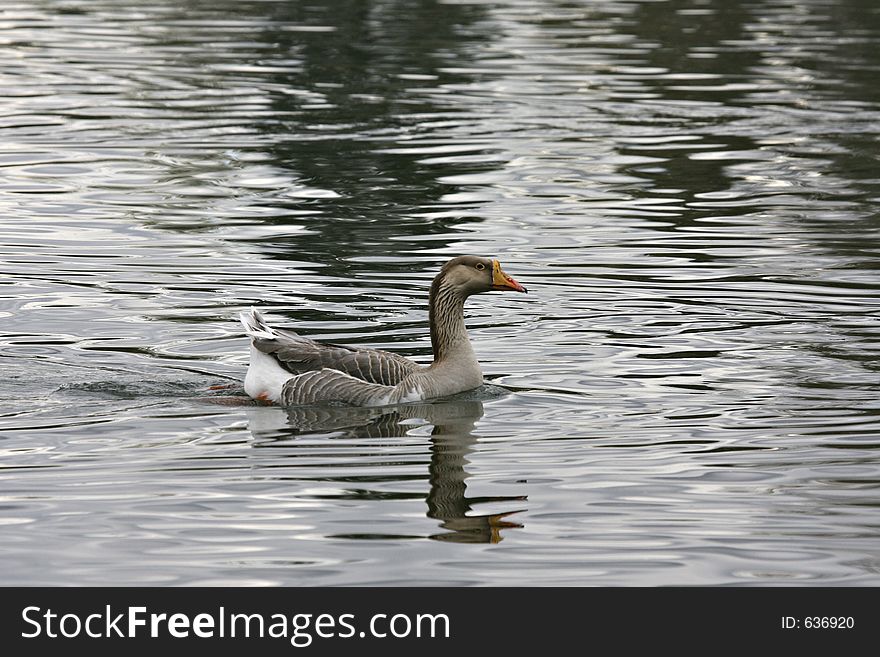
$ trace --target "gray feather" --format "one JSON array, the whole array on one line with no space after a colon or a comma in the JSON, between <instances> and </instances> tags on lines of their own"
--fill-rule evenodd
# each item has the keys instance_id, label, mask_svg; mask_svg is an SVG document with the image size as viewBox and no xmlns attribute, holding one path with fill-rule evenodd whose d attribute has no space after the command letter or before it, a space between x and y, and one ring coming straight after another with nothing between
<instances>
[{"instance_id":1,"label":"gray feather","mask_svg":"<svg viewBox=\"0 0 880 657\"><path fill-rule=\"evenodd\" d=\"M290 379L282 388L281 403L287 406L296 406L320 403L340 403L358 406L375 406L395 403L400 400L402 391L405 386L388 386L366 382L335 369L324 368L300 374Z\"/></svg>"},{"instance_id":2,"label":"gray feather","mask_svg":"<svg viewBox=\"0 0 880 657\"><path fill-rule=\"evenodd\" d=\"M298 375L317 370L328 369L336 370L366 382L387 386L395 386L409 375L422 369L420 365L402 356L387 351L362 348L354 348L333 344L317 342L288 331L273 329L274 338L254 337L253 342L257 349L275 357L281 366L292 374Z\"/></svg>"}]
</instances>

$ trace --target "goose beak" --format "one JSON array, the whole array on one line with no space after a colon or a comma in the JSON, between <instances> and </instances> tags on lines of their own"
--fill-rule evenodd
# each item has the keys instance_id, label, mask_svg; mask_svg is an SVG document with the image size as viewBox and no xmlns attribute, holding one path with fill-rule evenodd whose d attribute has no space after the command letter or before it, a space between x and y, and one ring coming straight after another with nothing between
<instances>
[{"instance_id":1,"label":"goose beak","mask_svg":"<svg viewBox=\"0 0 880 657\"><path fill-rule=\"evenodd\" d=\"M523 293L527 293L527 289L521 285L511 277L504 272L501 268L499 260L492 260L492 290L510 290Z\"/></svg>"}]
</instances>

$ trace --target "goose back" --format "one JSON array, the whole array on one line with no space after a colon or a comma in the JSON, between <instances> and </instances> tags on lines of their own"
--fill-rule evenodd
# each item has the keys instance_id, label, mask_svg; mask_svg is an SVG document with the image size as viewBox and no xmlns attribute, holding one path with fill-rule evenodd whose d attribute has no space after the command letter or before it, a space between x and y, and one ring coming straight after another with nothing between
<instances>
[{"instance_id":1,"label":"goose back","mask_svg":"<svg viewBox=\"0 0 880 657\"><path fill-rule=\"evenodd\" d=\"M331 343L321 343L301 336L291 331L268 327L260 314L254 311L253 318L262 325L263 332L251 333L254 347L260 351L275 358L280 366L294 376L321 370L335 370L365 382L387 386L395 386L409 375L422 369L420 365L402 356L383 350L350 347Z\"/></svg>"}]
</instances>

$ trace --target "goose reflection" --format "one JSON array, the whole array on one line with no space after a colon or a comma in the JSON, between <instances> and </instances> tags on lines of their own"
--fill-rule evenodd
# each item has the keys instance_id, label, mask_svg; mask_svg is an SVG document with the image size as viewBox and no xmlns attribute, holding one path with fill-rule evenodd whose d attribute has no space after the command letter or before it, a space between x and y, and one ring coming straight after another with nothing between
<instances>
[{"instance_id":1,"label":"goose reflection","mask_svg":"<svg viewBox=\"0 0 880 657\"><path fill-rule=\"evenodd\" d=\"M519 528L523 525L504 519L522 510L494 514L470 515L473 504L506 501L526 501L526 496L497 496L468 498L466 494L466 480L469 475L465 469L477 438L474 433L475 423L483 414L482 402L474 401L451 404L426 405L424 415L433 426L431 437L429 473L430 490L426 500L428 508L428 517L438 520L445 532L432 535L432 539L465 543L496 543L502 540L501 530L507 528Z\"/></svg>"},{"instance_id":2,"label":"goose reflection","mask_svg":"<svg viewBox=\"0 0 880 657\"><path fill-rule=\"evenodd\" d=\"M443 531L428 536L435 540L464 543L496 543L502 540L502 530L523 527L518 523L507 518L525 509L489 514L472 513L473 505L524 502L527 496L467 496L468 458L479 438L474 432L476 423L483 415L483 402L470 400L448 401L381 408L299 407L284 409L258 408L249 413L249 428L259 446L290 440L300 436L359 439L387 438L404 436L415 428L431 425L428 472L430 488L426 500L428 517L438 521Z\"/></svg>"}]
</instances>

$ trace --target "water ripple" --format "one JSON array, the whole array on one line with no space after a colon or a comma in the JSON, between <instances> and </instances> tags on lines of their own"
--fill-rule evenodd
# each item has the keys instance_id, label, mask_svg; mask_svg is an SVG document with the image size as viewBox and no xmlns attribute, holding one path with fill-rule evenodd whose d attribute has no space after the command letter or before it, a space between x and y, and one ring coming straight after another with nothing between
<instances>
[{"instance_id":1,"label":"water ripple","mask_svg":"<svg viewBox=\"0 0 880 657\"><path fill-rule=\"evenodd\" d=\"M639 2L372 2L355 13L342 4L252 0L199 3L36 0L3 5L0 173L0 369L0 491L7 584L564 584L877 584L880 567L875 557L878 423L878 183L878 13L860 2L673 3ZM428 360L427 290L438 264L465 251L496 256L532 293L512 299L488 294L468 303L468 324L489 385L472 396L396 409L290 411L256 405L243 398L240 383L248 356L235 315L253 304L313 337L387 348ZM459 543L487 543L485 551L462 550Z\"/></svg>"}]
</instances>

